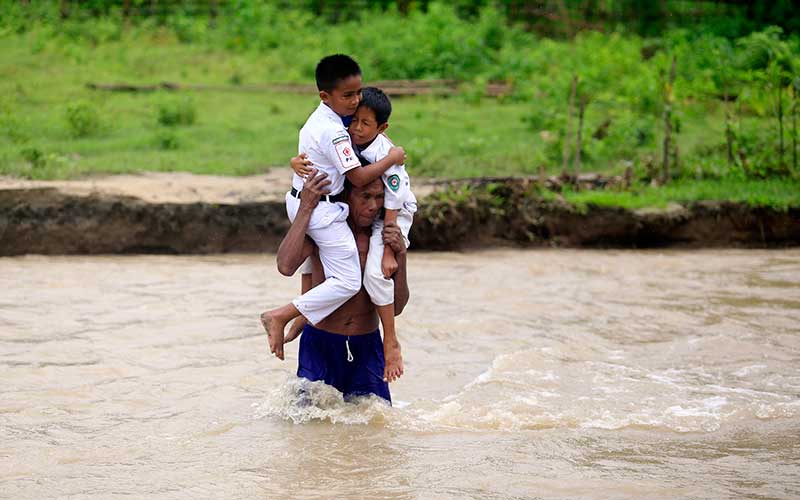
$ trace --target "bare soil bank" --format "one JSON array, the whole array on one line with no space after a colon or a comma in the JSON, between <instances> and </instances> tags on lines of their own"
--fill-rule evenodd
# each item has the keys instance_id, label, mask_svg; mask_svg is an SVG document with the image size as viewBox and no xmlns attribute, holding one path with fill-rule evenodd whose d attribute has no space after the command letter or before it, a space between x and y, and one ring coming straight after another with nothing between
<instances>
[{"instance_id":1,"label":"bare soil bank","mask_svg":"<svg viewBox=\"0 0 800 500\"><path fill-rule=\"evenodd\" d=\"M274 252L289 226L281 193L285 188L284 179L258 178L231 179L172 174L154 174L110 180L41 183L5 179L0 182L0 255L47 254L184 253ZM447 250L495 245L638 248L677 246L706 247L746 246L755 247L779 247L800 245L800 208L781 211L728 202L704 202L658 210L632 210L591 206L581 210L562 201L541 199L517 180L508 180L488 188L479 186L458 195L432 193L430 186L423 186L420 207L412 233L413 249Z\"/></svg>"}]
</instances>

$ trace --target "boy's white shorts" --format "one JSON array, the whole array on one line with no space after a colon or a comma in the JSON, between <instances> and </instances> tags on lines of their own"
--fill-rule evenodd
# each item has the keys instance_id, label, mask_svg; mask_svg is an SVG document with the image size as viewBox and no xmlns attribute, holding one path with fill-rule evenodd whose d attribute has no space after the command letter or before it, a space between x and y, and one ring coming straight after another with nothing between
<instances>
[{"instance_id":1,"label":"boy's white shorts","mask_svg":"<svg viewBox=\"0 0 800 500\"><path fill-rule=\"evenodd\" d=\"M361 289L361 273L359 256L352 231L347 223L349 208L347 204L339 202L331 203L322 201L317 206L312 214L307 233L317 245L326 280L308 292L295 299L293 303L300 313L313 325L321 321L342 305ZM287 214L290 220L294 221L301 201L287 192L286 197Z\"/></svg>"},{"instance_id":2,"label":"boy's white shorts","mask_svg":"<svg viewBox=\"0 0 800 500\"><path fill-rule=\"evenodd\" d=\"M382 232L385 222L381 219L376 219L373 224L365 270L363 284L373 303L378 307L394 303L394 280L384 278L381 267L384 249ZM413 219L413 213L405 209L398 210L397 222L403 236L406 248L410 246L409 234Z\"/></svg>"}]
</instances>

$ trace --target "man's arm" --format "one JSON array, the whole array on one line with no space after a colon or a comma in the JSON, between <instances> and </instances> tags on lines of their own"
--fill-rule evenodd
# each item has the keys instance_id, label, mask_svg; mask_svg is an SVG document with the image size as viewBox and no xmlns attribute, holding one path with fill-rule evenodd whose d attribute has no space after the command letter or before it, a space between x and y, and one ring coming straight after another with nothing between
<instances>
[{"instance_id":1,"label":"man's arm","mask_svg":"<svg viewBox=\"0 0 800 500\"><path fill-rule=\"evenodd\" d=\"M387 223L384 228L383 233L384 244L391 247L395 254L395 258L397 263L397 269L393 276L394 286L394 300L395 316L401 314L408 302L410 295L407 280L406 264L407 251L401 231L398 225L394 223Z\"/></svg>"},{"instance_id":2,"label":"man's arm","mask_svg":"<svg viewBox=\"0 0 800 500\"><path fill-rule=\"evenodd\" d=\"M312 254L314 246L313 241L305 235L314 209L319 202L320 196L328 193L326 188L330 183L326 178L328 174L318 173L315 169L305 183L300 195L300 205L294 221L279 247L277 255L277 266L280 273L285 276L292 276L307 258Z\"/></svg>"},{"instance_id":3,"label":"man's arm","mask_svg":"<svg viewBox=\"0 0 800 500\"><path fill-rule=\"evenodd\" d=\"M395 164L401 164L405 163L406 154L402 147L392 147L384 158L371 164L349 170L345 174L348 180L356 187L362 187L378 178L387 170Z\"/></svg>"}]
</instances>

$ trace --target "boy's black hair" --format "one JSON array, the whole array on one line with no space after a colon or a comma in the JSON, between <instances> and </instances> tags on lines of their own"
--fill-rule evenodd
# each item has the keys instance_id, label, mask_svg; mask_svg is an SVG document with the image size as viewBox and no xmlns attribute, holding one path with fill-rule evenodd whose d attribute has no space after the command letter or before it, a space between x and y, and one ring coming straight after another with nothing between
<instances>
[{"instance_id":1,"label":"boy's black hair","mask_svg":"<svg viewBox=\"0 0 800 500\"><path fill-rule=\"evenodd\" d=\"M362 89L361 99L359 107L363 106L373 111L378 125L381 125L387 122L391 114L392 108L391 103L388 97L381 89L374 87L366 87Z\"/></svg>"},{"instance_id":2,"label":"boy's black hair","mask_svg":"<svg viewBox=\"0 0 800 500\"><path fill-rule=\"evenodd\" d=\"M356 75L361 75L361 71L359 65L351 57L341 54L335 54L322 58L317 65L315 73L317 86L319 91L332 92L341 80Z\"/></svg>"}]
</instances>

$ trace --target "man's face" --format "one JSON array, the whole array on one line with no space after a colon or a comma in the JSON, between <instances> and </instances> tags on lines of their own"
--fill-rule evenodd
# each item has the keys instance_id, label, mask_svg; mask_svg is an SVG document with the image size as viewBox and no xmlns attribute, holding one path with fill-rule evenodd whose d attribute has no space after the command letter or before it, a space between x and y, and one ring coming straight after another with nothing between
<instances>
[{"instance_id":1,"label":"man's face","mask_svg":"<svg viewBox=\"0 0 800 500\"><path fill-rule=\"evenodd\" d=\"M350 208L350 217L357 229L369 227L377 216L384 203L384 190L383 185L380 179L375 179L374 181L360 188L353 186L350 191L347 202Z\"/></svg>"},{"instance_id":2,"label":"man's face","mask_svg":"<svg viewBox=\"0 0 800 500\"><path fill-rule=\"evenodd\" d=\"M374 140L377 135L382 132L388 127L388 123L378 125L374 111L364 106L359 106L348 129L354 143L359 146L367 144Z\"/></svg>"},{"instance_id":3,"label":"man's face","mask_svg":"<svg viewBox=\"0 0 800 500\"><path fill-rule=\"evenodd\" d=\"M340 81L336 87L331 92L321 91L320 96L323 102L341 116L349 116L355 113L361 98L362 79L361 75L352 75Z\"/></svg>"}]
</instances>

